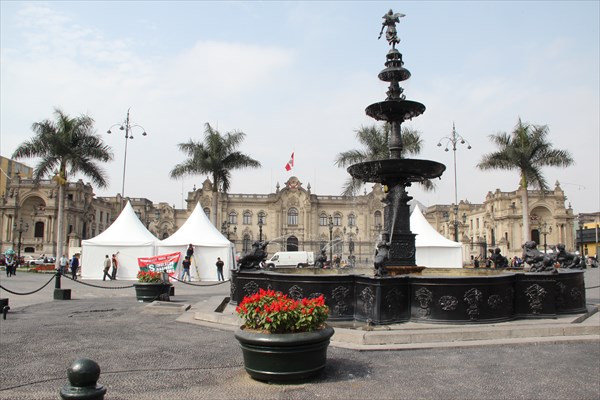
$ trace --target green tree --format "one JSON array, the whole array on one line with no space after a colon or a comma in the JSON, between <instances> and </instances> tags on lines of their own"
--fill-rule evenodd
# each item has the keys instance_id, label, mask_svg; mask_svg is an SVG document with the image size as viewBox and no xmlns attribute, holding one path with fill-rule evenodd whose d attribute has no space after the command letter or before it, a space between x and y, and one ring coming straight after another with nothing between
<instances>
[{"instance_id":1,"label":"green tree","mask_svg":"<svg viewBox=\"0 0 600 400\"><path fill-rule=\"evenodd\" d=\"M238 131L234 131L221 135L219 131L212 128L209 123L205 123L204 142L197 142L192 139L185 143L178 144L179 149L190 158L178 164L170 171L170 177L176 179L186 175L203 174L209 174L212 178L212 204L211 221L217 226L217 196L220 189L224 194L230 190L231 170L247 168L258 168L262 166L260 162L236 150L245 139L245 133Z\"/></svg>"},{"instance_id":2,"label":"green tree","mask_svg":"<svg viewBox=\"0 0 600 400\"><path fill-rule=\"evenodd\" d=\"M519 187L521 191L523 208L523 241L530 241L528 187L532 186L542 190L548 190L548 185L542 173L542 167L548 166L565 167L572 165L574 161L569 152L565 150L553 149L551 144L547 139L549 131L547 125L534 125L522 122L520 117L511 135L504 132L488 136L497 147L497 151L484 155L477 166L482 170L500 169L505 170L518 170L520 175L520 182Z\"/></svg>"},{"instance_id":3,"label":"green tree","mask_svg":"<svg viewBox=\"0 0 600 400\"><path fill-rule=\"evenodd\" d=\"M94 184L99 187L107 187L106 173L98 164L98 162L109 162L113 157L111 150L93 130L93 119L86 115L72 118L59 109L55 108L55 121L47 120L34 123L31 128L35 134L32 138L19 145L12 155L14 159L35 157L40 159L33 172L33 179L36 184L41 180L52 175L58 186L58 211L57 224L56 263L58 267L59 259L64 252L64 214L65 194L64 187L67 183L70 176L77 174L81 174L91 179Z\"/></svg>"},{"instance_id":4,"label":"green tree","mask_svg":"<svg viewBox=\"0 0 600 400\"><path fill-rule=\"evenodd\" d=\"M390 124L386 123L381 126L377 125L363 126L356 131L356 136L363 149L350 150L339 153L334 160L334 164L339 167L345 168L357 163L387 159L390 157L388 143L391 132ZM403 127L401 132L403 144L403 156L408 155L417 155L421 150L423 142L418 131L409 128ZM366 183L350 176L343 185L341 194L345 196L352 196L357 194L363 186ZM420 183L428 190L433 189L433 183L428 180Z\"/></svg>"}]
</instances>

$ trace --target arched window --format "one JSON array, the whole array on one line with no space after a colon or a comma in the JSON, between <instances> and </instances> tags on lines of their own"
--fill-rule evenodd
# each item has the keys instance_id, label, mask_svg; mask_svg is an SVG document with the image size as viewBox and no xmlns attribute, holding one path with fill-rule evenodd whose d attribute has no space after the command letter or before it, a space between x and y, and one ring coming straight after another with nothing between
<instances>
[{"instance_id":1,"label":"arched window","mask_svg":"<svg viewBox=\"0 0 600 400\"><path fill-rule=\"evenodd\" d=\"M237 213L234 211L233 211L229 213L228 218L228 222L233 225L236 225L237 223Z\"/></svg>"},{"instance_id":2,"label":"arched window","mask_svg":"<svg viewBox=\"0 0 600 400\"><path fill-rule=\"evenodd\" d=\"M286 251L298 251L298 238L294 236L289 236L286 242Z\"/></svg>"},{"instance_id":3,"label":"arched window","mask_svg":"<svg viewBox=\"0 0 600 400\"><path fill-rule=\"evenodd\" d=\"M34 233L34 237L37 238L43 238L44 234L44 223L42 222L36 222L35 224Z\"/></svg>"},{"instance_id":4,"label":"arched window","mask_svg":"<svg viewBox=\"0 0 600 400\"><path fill-rule=\"evenodd\" d=\"M341 226L342 224L342 217L340 213L335 213L333 217L333 222L334 226Z\"/></svg>"},{"instance_id":5,"label":"arched window","mask_svg":"<svg viewBox=\"0 0 600 400\"><path fill-rule=\"evenodd\" d=\"M319 217L319 225L322 226L327 226L328 224L328 218L326 213L321 213Z\"/></svg>"},{"instance_id":6,"label":"arched window","mask_svg":"<svg viewBox=\"0 0 600 400\"><path fill-rule=\"evenodd\" d=\"M354 214L349 214L348 217L348 224L351 228L352 227L356 225L356 218Z\"/></svg>"},{"instance_id":7,"label":"arched window","mask_svg":"<svg viewBox=\"0 0 600 400\"><path fill-rule=\"evenodd\" d=\"M262 223L262 225L266 225L266 216L264 212L262 211L261 210L258 214L258 222L259 224Z\"/></svg>"},{"instance_id":8,"label":"arched window","mask_svg":"<svg viewBox=\"0 0 600 400\"><path fill-rule=\"evenodd\" d=\"M246 234L243 238L243 252L246 253L250 251L251 249L251 240L250 235Z\"/></svg>"},{"instance_id":9,"label":"arched window","mask_svg":"<svg viewBox=\"0 0 600 400\"><path fill-rule=\"evenodd\" d=\"M295 208L290 208L288 211L288 225L298 225L298 210Z\"/></svg>"},{"instance_id":10,"label":"arched window","mask_svg":"<svg viewBox=\"0 0 600 400\"><path fill-rule=\"evenodd\" d=\"M203 209L204 212L208 219L210 220L210 208L207 207Z\"/></svg>"},{"instance_id":11,"label":"arched window","mask_svg":"<svg viewBox=\"0 0 600 400\"><path fill-rule=\"evenodd\" d=\"M252 213L249 211L245 211L243 214L243 224L246 225L250 225L252 222Z\"/></svg>"},{"instance_id":12,"label":"arched window","mask_svg":"<svg viewBox=\"0 0 600 400\"><path fill-rule=\"evenodd\" d=\"M375 227L379 229L382 225L382 215L380 211L376 211L374 214L374 221Z\"/></svg>"}]
</instances>

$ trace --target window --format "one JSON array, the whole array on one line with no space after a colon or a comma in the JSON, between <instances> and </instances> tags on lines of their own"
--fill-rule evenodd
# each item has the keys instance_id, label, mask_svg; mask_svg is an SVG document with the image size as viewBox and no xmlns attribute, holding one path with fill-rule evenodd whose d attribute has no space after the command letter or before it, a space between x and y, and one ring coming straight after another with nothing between
<instances>
[{"instance_id":1,"label":"window","mask_svg":"<svg viewBox=\"0 0 600 400\"><path fill-rule=\"evenodd\" d=\"M229 213L228 218L228 222L233 225L236 225L237 223L237 216L236 212L233 211Z\"/></svg>"},{"instance_id":2,"label":"window","mask_svg":"<svg viewBox=\"0 0 600 400\"><path fill-rule=\"evenodd\" d=\"M322 226L327 226L328 224L328 218L326 214L324 213L322 213L319 217L319 225Z\"/></svg>"},{"instance_id":3,"label":"window","mask_svg":"<svg viewBox=\"0 0 600 400\"><path fill-rule=\"evenodd\" d=\"M290 208L288 211L288 225L298 225L298 212L296 208Z\"/></svg>"},{"instance_id":4,"label":"window","mask_svg":"<svg viewBox=\"0 0 600 400\"><path fill-rule=\"evenodd\" d=\"M246 234L243 238L243 251L244 253L248 253L251 249L251 240L250 236Z\"/></svg>"},{"instance_id":5,"label":"window","mask_svg":"<svg viewBox=\"0 0 600 400\"><path fill-rule=\"evenodd\" d=\"M334 226L341 226L342 224L342 219L341 214L337 213L333 216L333 220Z\"/></svg>"},{"instance_id":6,"label":"window","mask_svg":"<svg viewBox=\"0 0 600 400\"><path fill-rule=\"evenodd\" d=\"M350 227L354 227L356 224L356 218L354 214L350 214L348 217L348 224Z\"/></svg>"},{"instance_id":7,"label":"window","mask_svg":"<svg viewBox=\"0 0 600 400\"><path fill-rule=\"evenodd\" d=\"M99 220L102 221L103 219L103 215L104 217L103 212L104 211L100 211L100 216Z\"/></svg>"},{"instance_id":8,"label":"window","mask_svg":"<svg viewBox=\"0 0 600 400\"><path fill-rule=\"evenodd\" d=\"M37 238L43 238L44 224L43 222L36 222L35 224L34 233L34 237Z\"/></svg>"},{"instance_id":9,"label":"window","mask_svg":"<svg viewBox=\"0 0 600 400\"><path fill-rule=\"evenodd\" d=\"M243 224L246 225L250 225L252 222L252 215L250 211L245 211L243 214Z\"/></svg>"},{"instance_id":10,"label":"window","mask_svg":"<svg viewBox=\"0 0 600 400\"><path fill-rule=\"evenodd\" d=\"M379 229L381 229L382 225L382 215L380 211L376 211L374 214L374 219L375 227Z\"/></svg>"}]
</instances>

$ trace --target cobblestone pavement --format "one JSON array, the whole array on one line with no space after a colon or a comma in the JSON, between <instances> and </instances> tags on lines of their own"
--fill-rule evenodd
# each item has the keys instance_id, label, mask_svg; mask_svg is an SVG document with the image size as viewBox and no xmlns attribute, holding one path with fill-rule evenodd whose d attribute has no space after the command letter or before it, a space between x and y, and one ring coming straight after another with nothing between
<instances>
[{"instance_id":1,"label":"cobblestone pavement","mask_svg":"<svg viewBox=\"0 0 600 400\"><path fill-rule=\"evenodd\" d=\"M81 357L92 358L102 367L99 383L107 388L106 399L424 399L598 399L600 395L600 342L519 345L466 348L366 352L330 347L327 366L318 378L302 384L270 384L252 380L244 371L241 352L232 332L203 326L175 322L179 314L151 314L144 312L146 305L135 300L133 289L109 290L83 286L70 280L62 286L73 285L73 301L51 301L53 285L37 293L38 301L22 299L10 294L11 309L6 320L0 320L0 399L58 399L60 388L67 383L66 370L73 361ZM174 302L194 304L214 295L229 293L229 286L190 287L176 283ZM0 278L0 284L8 288L34 289L46 282L49 277L19 272L15 278ZM103 282L98 285L126 285L132 282ZM6 291L0 291L1 298L7 296Z\"/></svg>"}]
</instances>

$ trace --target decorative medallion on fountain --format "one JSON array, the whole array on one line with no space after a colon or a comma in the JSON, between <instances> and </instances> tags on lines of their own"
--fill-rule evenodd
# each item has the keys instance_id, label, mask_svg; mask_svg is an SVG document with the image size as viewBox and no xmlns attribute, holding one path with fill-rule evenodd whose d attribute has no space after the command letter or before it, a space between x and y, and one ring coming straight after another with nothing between
<instances>
[{"instance_id":1,"label":"decorative medallion on fountain","mask_svg":"<svg viewBox=\"0 0 600 400\"><path fill-rule=\"evenodd\" d=\"M543 300L547 293L546 290L539 285L535 284L530 286L524 291L527 296L529 301L529 306L532 314L538 314L542 311L543 307Z\"/></svg>"},{"instance_id":2,"label":"decorative medallion on fountain","mask_svg":"<svg viewBox=\"0 0 600 400\"><path fill-rule=\"evenodd\" d=\"M331 309L332 314L339 316L346 314L349 308L349 307L346 301L349 295L350 291L349 289L343 286L339 286L332 290L332 297L335 301L335 305Z\"/></svg>"},{"instance_id":3,"label":"decorative medallion on fountain","mask_svg":"<svg viewBox=\"0 0 600 400\"><path fill-rule=\"evenodd\" d=\"M300 300L305 297L304 296L304 291L300 286L296 285L293 285L288 291L289 297L295 300Z\"/></svg>"},{"instance_id":4,"label":"decorative medallion on fountain","mask_svg":"<svg viewBox=\"0 0 600 400\"><path fill-rule=\"evenodd\" d=\"M465 292L464 301L468 303L467 313L469 317L472 321L478 320L480 312L479 305L481 303L483 296L481 291L475 288L472 288Z\"/></svg>"},{"instance_id":5,"label":"decorative medallion on fountain","mask_svg":"<svg viewBox=\"0 0 600 400\"><path fill-rule=\"evenodd\" d=\"M433 293L429 290L425 288L419 288L415 293L415 297L419 304L420 308L419 313L420 317L425 317L429 316L431 312L430 307L431 302L432 304L433 298Z\"/></svg>"},{"instance_id":6,"label":"decorative medallion on fountain","mask_svg":"<svg viewBox=\"0 0 600 400\"><path fill-rule=\"evenodd\" d=\"M370 287L366 287L366 288L362 290L359 296L363 302L363 306L364 314L368 317L366 318L372 319L375 302L375 296L373 292Z\"/></svg>"},{"instance_id":7,"label":"decorative medallion on fountain","mask_svg":"<svg viewBox=\"0 0 600 400\"><path fill-rule=\"evenodd\" d=\"M255 282L254 281L250 281L245 285L243 286L244 290L246 296L250 296L256 293L258 293L259 289L259 285Z\"/></svg>"},{"instance_id":8,"label":"decorative medallion on fountain","mask_svg":"<svg viewBox=\"0 0 600 400\"><path fill-rule=\"evenodd\" d=\"M386 39L391 47L386 56L385 67L378 75L379 79L389 83L386 100L368 106L365 111L367 115L379 121L384 121L390 124L389 159L367 161L353 165L347 168L350 175L364 182L382 183L387 189L384 210L384 230L389 238L389 251L384 262L379 262L377 266L379 276L385 276L389 270L393 269L392 275L404 273L402 267L415 267L415 236L410 229L410 214L408 202L411 198L405 188L413 183L440 177L445 169L444 165L430 160L408 159L403 158L404 145L401 134L401 123L423 114L426 106L418 102L407 100L403 88L398 84L410 78L411 74L403 65L402 55L395 47L400 41L397 34L396 25L404 15L391 10L383 16L381 36L386 29Z\"/></svg>"},{"instance_id":9,"label":"decorative medallion on fountain","mask_svg":"<svg viewBox=\"0 0 600 400\"><path fill-rule=\"evenodd\" d=\"M458 300L456 297L449 295L444 295L446 296L442 296L439 300L439 303L441 307L442 310L447 311L452 311L456 309L458 304Z\"/></svg>"}]
</instances>

